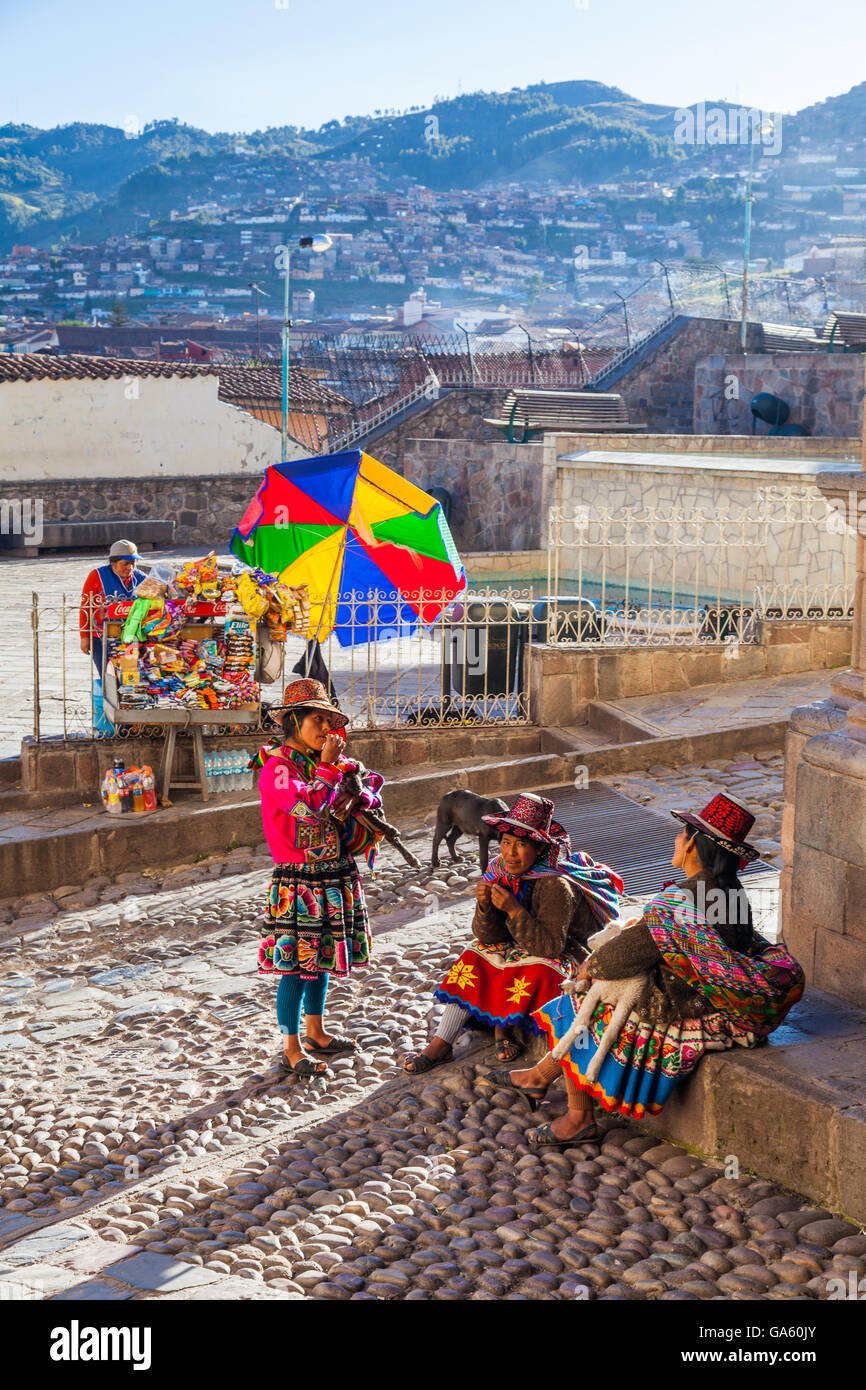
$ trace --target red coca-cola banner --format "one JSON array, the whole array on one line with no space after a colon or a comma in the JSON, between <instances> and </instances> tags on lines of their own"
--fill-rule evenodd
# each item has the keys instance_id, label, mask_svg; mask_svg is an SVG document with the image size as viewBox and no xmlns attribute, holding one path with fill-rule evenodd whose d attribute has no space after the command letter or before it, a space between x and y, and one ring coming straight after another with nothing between
<instances>
[{"instance_id":1,"label":"red coca-cola banner","mask_svg":"<svg viewBox=\"0 0 866 1390\"><path fill-rule=\"evenodd\" d=\"M190 599L184 602L183 607L188 617L203 617L224 616L228 613L229 604L222 602L203 602ZM130 614L134 600L126 600L110 604L106 608L107 619L112 621L125 620Z\"/></svg>"}]
</instances>

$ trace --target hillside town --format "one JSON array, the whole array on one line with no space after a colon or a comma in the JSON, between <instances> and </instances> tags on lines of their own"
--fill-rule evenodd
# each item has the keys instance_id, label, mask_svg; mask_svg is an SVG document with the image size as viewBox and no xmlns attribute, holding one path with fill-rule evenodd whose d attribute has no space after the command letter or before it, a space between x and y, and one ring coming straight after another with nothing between
<instances>
[{"instance_id":1,"label":"hillside town","mask_svg":"<svg viewBox=\"0 0 866 1390\"><path fill-rule=\"evenodd\" d=\"M0 778L0 1288L53 1361L99 1359L205 1375L224 1351L193 1304L221 1301L227 1337L250 1335L261 1302L304 1302L299 1317L342 1301L577 1301L600 1348L621 1335L622 1303L665 1374L720 1340L723 1360L830 1365L830 1357L866 1287L866 395L865 83L781 117L726 102L666 108L588 79L474 93L325 122L218 134L176 121L0 127L0 599L5 611Z\"/></svg>"}]
</instances>

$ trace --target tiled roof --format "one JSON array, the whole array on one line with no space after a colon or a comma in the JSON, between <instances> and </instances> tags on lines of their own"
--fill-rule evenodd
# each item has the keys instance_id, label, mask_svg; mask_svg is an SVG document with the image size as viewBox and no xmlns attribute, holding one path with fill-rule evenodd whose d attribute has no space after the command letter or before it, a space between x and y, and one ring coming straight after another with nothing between
<instances>
[{"instance_id":1,"label":"tiled roof","mask_svg":"<svg viewBox=\"0 0 866 1390\"><path fill-rule=\"evenodd\" d=\"M156 361L133 358L115 358L79 355L57 356L38 354L0 354L0 381L70 380L75 379L122 379L126 376L172 378L219 376L219 399L235 405L270 406L279 411L281 403L281 369L279 365L260 367ZM290 402L293 408L329 414L344 414L352 410L352 402L303 369L293 366L290 376Z\"/></svg>"},{"instance_id":2,"label":"tiled roof","mask_svg":"<svg viewBox=\"0 0 866 1390\"><path fill-rule=\"evenodd\" d=\"M89 356L56 356L29 354L0 354L0 381L20 381L86 379L121 379L127 376L150 377L189 377L218 374L216 366L173 362L159 362Z\"/></svg>"},{"instance_id":3,"label":"tiled roof","mask_svg":"<svg viewBox=\"0 0 866 1390\"><path fill-rule=\"evenodd\" d=\"M272 366L249 366L223 365L219 367L220 384L219 393L220 399L237 404L254 402L258 404L279 407L281 400L281 366L276 364ZM351 402L304 369L293 366L290 373L290 401L293 406L314 409L326 413L345 413L352 409Z\"/></svg>"}]
</instances>

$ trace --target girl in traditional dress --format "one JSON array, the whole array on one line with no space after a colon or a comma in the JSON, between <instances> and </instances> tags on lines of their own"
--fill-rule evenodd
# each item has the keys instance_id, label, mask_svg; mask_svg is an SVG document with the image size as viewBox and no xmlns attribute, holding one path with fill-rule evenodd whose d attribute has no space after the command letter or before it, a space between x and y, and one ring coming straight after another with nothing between
<instances>
[{"instance_id":1,"label":"girl in traditional dress","mask_svg":"<svg viewBox=\"0 0 866 1390\"><path fill-rule=\"evenodd\" d=\"M274 860L265 918L269 930L259 945L259 973L279 976L276 1004L278 1024L285 1042L280 1067L299 1076L311 1076L328 1070L321 1058L355 1050L354 1040L329 1034L324 1027L324 1006L330 973L344 978L353 969L368 964L371 940L364 896L354 854L363 850L371 864L380 835L348 813L359 803L341 798L340 785L345 771L359 772L366 783L361 804L372 808L381 805L378 793L384 779L343 756L347 719L330 700L322 683L302 678L285 688L282 705L273 711L280 719L286 742L265 745L249 764L261 768L259 779L264 834ZM305 1036L300 1036L301 1003L305 1012Z\"/></svg>"},{"instance_id":2,"label":"girl in traditional dress","mask_svg":"<svg viewBox=\"0 0 866 1390\"><path fill-rule=\"evenodd\" d=\"M526 792L519 795L508 815L482 817L501 835L500 854L489 866L475 891L477 901L472 926L474 940L449 971L433 997L447 1005L436 1034L424 1051L404 1059L404 1070L421 1073L452 1056L453 1043L469 1019L495 1028L499 1061L514 1061L524 1047L513 1035L514 1026L531 1024L531 1011L561 990L561 982L572 977L585 954L588 937L616 915L623 882L606 865L598 864L587 854L573 855L566 831L553 818L554 802Z\"/></svg>"},{"instance_id":3,"label":"girl in traditional dress","mask_svg":"<svg viewBox=\"0 0 866 1390\"><path fill-rule=\"evenodd\" d=\"M565 1075L569 1107L563 1116L528 1133L529 1142L536 1148L565 1148L599 1137L592 1113L593 1095L608 1113L638 1117L659 1112L676 1086L693 1071L704 1052L759 1044L777 1027L804 992L803 970L782 945L771 945L754 930L750 906L737 874L758 853L746 840L755 818L737 798L720 792L699 812L671 812L685 826L677 837L671 864L688 875L683 884L665 889L648 903L641 918L591 954L578 971L579 981L614 980L646 975L643 994L601 1064L596 1081L585 1075L614 1009L600 1001L587 1027L558 1063L549 1053L536 1067L495 1074L496 1082L524 1091L534 1109L562 1068ZM560 995L540 1007L533 1016L554 1049L573 1023L577 1005L571 995Z\"/></svg>"}]
</instances>

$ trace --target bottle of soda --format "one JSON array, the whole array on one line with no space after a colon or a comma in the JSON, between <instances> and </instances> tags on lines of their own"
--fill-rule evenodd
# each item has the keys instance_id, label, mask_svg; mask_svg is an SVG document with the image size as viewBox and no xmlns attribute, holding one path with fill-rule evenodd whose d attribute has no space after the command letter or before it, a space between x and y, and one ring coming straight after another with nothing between
<instances>
[{"instance_id":1,"label":"bottle of soda","mask_svg":"<svg viewBox=\"0 0 866 1390\"><path fill-rule=\"evenodd\" d=\"M117 780L112 769L108 770L104 777L101 790L102 798L106 811L111 814L120 814L120 804Z\"/></svg>"},{"instance_id":2,"label":"bottle of soda","mask_svg":"<svg viewBox=\"0 0 866 1390\"><path fill-rule=\"evenodd\" d=\"M124 778L121 782L120 791L120 808L122 814L131 813L133 809L133 802L131 790Z\"/></svg>"},{"instance_id":3,"label":"bottle of soda","mask_svg":"<svg viewBox=\"0 0 866 1390\"><path fill-rule=\"evenodd\" d=\"M142 784L144 804L143 808L145 812L155 810L157 803L155 787L155 782L151 768L147 765L142 767Z\"/></svg>"}]
</instances>

